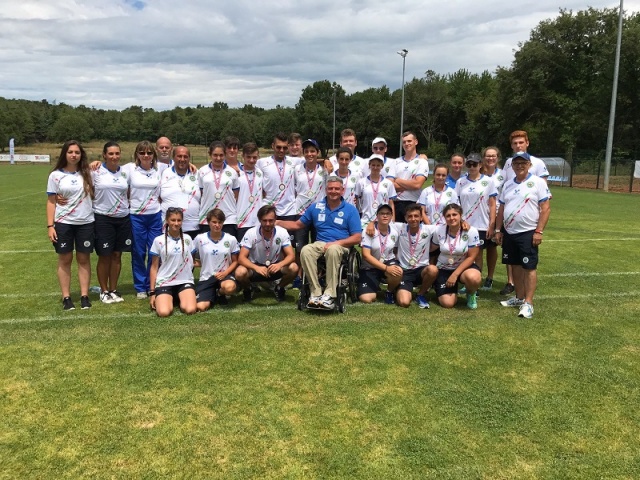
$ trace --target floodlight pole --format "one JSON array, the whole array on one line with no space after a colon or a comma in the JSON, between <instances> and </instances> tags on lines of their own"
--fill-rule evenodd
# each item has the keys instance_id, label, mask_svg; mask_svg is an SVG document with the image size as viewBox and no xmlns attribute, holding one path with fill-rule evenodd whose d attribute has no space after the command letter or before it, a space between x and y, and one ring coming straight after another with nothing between
<instances>
[{"instance_id":1,"label":"floodlight pole","mask_svg":"<svg viewBox=\"0 0 640 480\"><path fill-rule=\"evenodd\" d=\"M399 157L402 157L403 152L402 145L402 137L404 130L404 117L405 95L405 69L406 57L408 53L408 49L404 49L397 52L403 59L402 78L402 89L401 112L400 135L400 140Z\"/></svg>"},{"instance_id":2,"label":"floodlight pole","mask_svg":"<svg viewBox=\"0 0 640 480\"><path fill-rule=\"evenodd\" d=\"M611 103L608 130L606 151L605 158L604 187L604 191L609 192L609 179L611 166L611 162L614 130L618 83L622 33L623 21L623 0L620 0L619 19L617 41L615 61Z\"/></svg>"}]
</instances>

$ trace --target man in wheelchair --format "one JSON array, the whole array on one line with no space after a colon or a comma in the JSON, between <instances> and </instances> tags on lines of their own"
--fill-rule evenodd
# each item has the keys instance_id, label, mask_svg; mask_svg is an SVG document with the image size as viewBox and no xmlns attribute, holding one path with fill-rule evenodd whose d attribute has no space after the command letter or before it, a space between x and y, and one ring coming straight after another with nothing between
<instances>
[{"instance_id":1,"label":"man in wheelchair","mask_svg":"<svg viewBox=\"0 0 640 480\"><path fill-rule=\"evenodd\" d=\"M360 219L357 209L352 205L345 202L342 196L344 189L343 180L339 177L334 175L329 177L326 182L326 197L322 201L312 204L297 221L287 221L281 220L276 223L288 230L295 230L307 226L313 225L317 232L317 241L303 247L300 257L302 266L310 285L310 295L307 307L334 310L336 303L339 270L342 259L349 248L359 244L361 240L361 230ZM318 275L317 259L324 256L326 265L326 286L323 292Z\"/></svg>"}]
</instances>

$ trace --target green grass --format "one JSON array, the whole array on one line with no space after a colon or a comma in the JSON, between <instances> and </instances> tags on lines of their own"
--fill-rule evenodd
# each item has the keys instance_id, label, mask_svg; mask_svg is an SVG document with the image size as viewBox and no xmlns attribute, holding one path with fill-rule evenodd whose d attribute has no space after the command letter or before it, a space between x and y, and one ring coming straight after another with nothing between
<instances>
[{"instance_id":1,"label":"green grass","mask_svg":"<svg viewBox=\"0 0 640 480\"><path fill-rule=\"evenodd\" d=\"M126 303L104 306L95 299L91 311L62 312L55 273L56 257L46 237L45 194L47 168L26 166L0 166L0 303L0 478L400 478L576 478L638 478L640 474L640 330L637 323L640 316L640 196L555 188L550 222L545 232L534 320L517 319L515 310L499 307L497 291L505 280L500 266L495 291L481 296L478 310L430 308L350 305L346 314L320 315L296 310L292 290L283 306L264 294L249 307L234 298L230 307L192 316L177 314L162 321L149 311L147 303L134 300L128 255L124 262L122 289ZM71 291L78 298L77 279Z\"/></svg>"}]
</instances>

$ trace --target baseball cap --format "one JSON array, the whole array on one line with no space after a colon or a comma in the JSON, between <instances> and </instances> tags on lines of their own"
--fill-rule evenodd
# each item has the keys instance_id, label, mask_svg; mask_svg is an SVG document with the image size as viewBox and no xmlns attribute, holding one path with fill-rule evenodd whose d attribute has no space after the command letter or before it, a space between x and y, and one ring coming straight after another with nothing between
<instances>
[{"instance_id":1,"label":"baseball cap","mask_svg":"<svg viewBox=\"0 0 640 480\"><path fill-rule=\"evenodd\" d=\"M373 161L377 160L384 164L384 157L378 154L373 154L369 159L369 164Z\"/></svg>"},{"instance_id":2,"label":"baseball cap","mask_svg":"<svg viewBox=\"0 0 640 480\"><path fill-rule=\"evenodd\" d=\"M308 146L312 146L316 148L319 152L321 150L317 141L313 139L307 139L302 142L302 147L303 149Z\"/></svg>"},{"instance_id":3,"label":"baseball cap","mask_svg":"<svg viewBox=\"0 0 640 480\"><path fill-rule=\"evenodd\" d=\"M515 153L512 159L512 163L513 162L518 158L521 158L527 161L530 161L531 159L530 154L526 152L519 152Z\"/></svg>"},{"instance_id":4,"label":"baseball cap","mask_svg":"<svg viewBox=\"0 0 640 480\"><path fill-rule=\"evenodd\" d=\"M377 143L385 143L383 144L387 145L387 141L382 137L377 137L372 141L372 145L376 144Z\"/></svg>"},{"instance_id":5,"label":"baseball cap","mask_svg":"<svg viewBox=\"0 0 640 480\"><path fill-rule=\"evenodd\" d=\"M392 207L388 204L383 204L379 205L376 211L376 214L378 214L381 210L386 209L393 211Z\"/></svg>"},{"instance_id":6,"label":"baseball cap","mask_svg":"<svg viewBox=\"0 0 640 480\"><path fill-rule=\"evenodd\" d=\"M481 159L479 154L475 153L471 153L466 157L465 162L466 165L473 164L479 164L481 163Z\"/></svg>"}]
</instances>

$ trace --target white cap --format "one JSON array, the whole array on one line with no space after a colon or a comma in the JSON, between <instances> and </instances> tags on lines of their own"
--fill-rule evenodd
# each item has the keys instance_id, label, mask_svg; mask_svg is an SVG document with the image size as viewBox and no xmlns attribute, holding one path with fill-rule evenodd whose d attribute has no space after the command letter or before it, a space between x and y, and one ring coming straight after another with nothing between
<instances>
[{"instance_id":1,"label":"white cap","mask_svg":"<svg viewBox=\"0 0 640 480\"><path fill-rule=\"evenodd\" d=\"M374 160L378 160L384 164L384 157L378 154L373 154L368 160L369 163Z\"/></svg>"},{"instance_id":2,"label":"white cap","mask_svg":"<svg viewBox=\"0 0 640 480\"><path fill-rule=\"evenodd\" d=\"M387 141L383 138L381 137L377 137L372 141L372 145L376 144L377 143L385 143L383 144L387 145Z\"/></svg>"}]
</instances>

